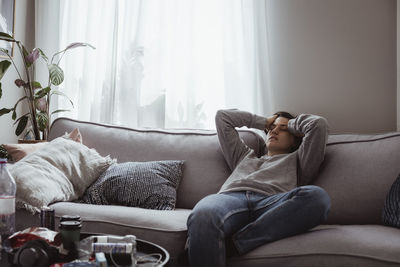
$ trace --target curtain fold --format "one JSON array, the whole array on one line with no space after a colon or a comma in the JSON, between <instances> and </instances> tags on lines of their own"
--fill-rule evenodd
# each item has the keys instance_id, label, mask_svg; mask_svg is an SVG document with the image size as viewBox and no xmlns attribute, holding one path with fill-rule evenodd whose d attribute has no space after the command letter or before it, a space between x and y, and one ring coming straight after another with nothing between
<instances>
[{"instance_id":1,"label":"curtain fold","mask_svg":"<svg viewBox=\"0 0 400 267\"><path fill-rule=\"evenodd\" d=\"M78 0L44 1L36 1L36 32L53 34L37 34L37 44L46 44L55 40L60 49L73 41L87 42L95 46L96 50L92 51L81 49L72 50L64 57L62 64L65 74L65 80L59 89L68 95L74 103L73 111L61 115L79 119L137 127L178 128L215 128L214 121L215 111L224 108L238 108L264 115L270 114L273 110L273 97L269 83L267 9L265 0L144 0L121 0L117 1L101 0ZM71 109L69 101L59 97L56 102L57 108ZM43 16L50 13L54 16ZM50 23L53 28L49 32Z\"/></svg>"}]
</instances>

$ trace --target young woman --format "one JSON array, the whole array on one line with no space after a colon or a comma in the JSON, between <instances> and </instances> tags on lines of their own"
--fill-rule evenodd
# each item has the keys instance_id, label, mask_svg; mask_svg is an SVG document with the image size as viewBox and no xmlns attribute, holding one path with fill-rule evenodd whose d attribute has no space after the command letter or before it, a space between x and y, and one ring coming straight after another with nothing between
<instances>
[{"instance_id":1,"label":"young woman","mask_svg":"<svg viewBox=\"0 0 400 267\"><path fill-rule=\"evenodd\" d=\"M190 265L194 267L223 267L226 263L226 248L241 255L261 245L304 232L322 223L326 219L330 206L330 198L324 190L316 186L308 185L316 175L323 160L328 132L327 121L322 117L304 114L294 117L286 112L279 112L268 118L255 115L248 112L236 110L219 110L216 115L216 124L220 145L225 158L232 172L217 194L209 195L197 203L188 219L188 249ZM266 146L268 152L259 158L240 138L235 128L243 126L265 130L267 134Z\"/></svg>"}]
</instances>

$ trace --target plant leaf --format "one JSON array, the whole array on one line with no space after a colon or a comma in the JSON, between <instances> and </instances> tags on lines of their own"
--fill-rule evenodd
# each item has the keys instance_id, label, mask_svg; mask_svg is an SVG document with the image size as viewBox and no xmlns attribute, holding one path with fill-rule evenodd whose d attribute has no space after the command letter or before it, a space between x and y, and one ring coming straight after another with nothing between
<instances>
[{"instance_id":1,"label":"plant leaf","mask_svg":"<svg viewBox=\"0 0 400 267\"><path fill-rule=\"evenodd\" d=\"M41 97L43 98L36 99L35 102L36 109L42 112L47 112L47 98L45 97Z\"/></svg>"},{"instance_id":2,"label":"plant leaf","mask_svg":"<svg viewBox=\"0 0 400 267\"><path fill-rule=\"evenodd\" d=\"M10 35L4 32L0 32L0 40L2 40L10 42L16 42L16 40Z\"/></svg>"},{"instance_id":3,"label":"plant leaf","mask_svg":"<svg viewBox=\"0 0 400 267\"><path fill-rule=\"evenodd\" d=\"M0 110L0 116L7 114L13 110L11 109L4 108Z\"/></svg>"},{"instance_id":4,"label":"plant leaf","mask_svg":"<svg viewBox=\"0 0 400 267\"><path fill-rule=\"evenodd\" d=\"M31 82L32 89L35 89L42 88L41 84L39 82L35 81Z\"/></svg>"},{"instance_id":5,"label":"plant leaf","mask_svg":"<svg viewBox=\"0 0 400 267\"><path fill-rule=\"evenodd\" d=\"M55 114L56 113L65 112L69 112L72 110L60 109L58 110L56 110L51 113L51 115Z\"/></svg>"},{"instance_id":6,"label":"plant leaf","mask_svg":"<svg viewBox=\"0 0 400 267\"><path fill-rule=\"evenodd\" d=\"M25 129L28 121L28 116L24 115L26 116L21 117L19 120L18 126L17 127L15 131L15 133L18 137Z\"/></svg>"},{"instance_id":7,"label":"plant leaf","mask_svg":"<svg viewBox=\"0 0 400 267\"><path fill-rule=\"evenodd\" d=\"M15 125L25 116L30 116L30 112L29 112L27 113L26 113L17 119L13 124L14 125Z\"/></svg>"},{"instance_id":8,"label":"plant leaf","mask_svg":"<svg viewBox=\"0 0 400 267\"><path fill-rule=\"evenodd\" d=\"M25 87L26 86L26 82L21 79L16 79L15 82L14 82L17 87L23 87L21 86Z\"/></svg>"},{"instance_id":9,"label":"plant leaf","mask_svg":"<svg viewBox=\"0 0 400 267\"><path fill-rule=\"evenodd\" d=\"M48 66L50 78L51 83L56 86L60 85L63 81L64 79L64 75L63 71L59 66L55 64L52 64Z\"/></svg>"},{"instance_id":10,"label":"plant leaf","mask_svg":"<svg viewBox=\"0 0 400 267\"><path fill-rule=\"evenodd\" d=\"M48 121L48 117L46 113L42 112L38 112L36 116L39 128L40 131L44 131L47 127Z\"/></svg>"},{"instance_id":11,"label":"plant leaf","mask_svg":"<svg viewBox=\"0 0 400 267\"><path fill-rule=\"evenodd\" d=\"M36 47L31 53L26 56L26 60L28 64L32 64L38 59L40 55L40 52Z\"/></svg>"},{"instance_id":12,"label":"plant leaf","mask_svg":"<svg viewBox=\"0 0 400 267\"><path fill-rule=\"evenodd\" d=\"M35 94L35 99L39 99L43 97L49 93L51 89L50 87L46 87L42 89Z\"/></svg>"},{"instance_id":13,"label":"plant leaf","mask_svg":"<svg viewBox=\"0 0 400 267\"><path fill-rule=\"evenodd\" d=\"M54 94L66 97L70 102L73 108L74 106L74 105L71 99L64 93L60 91L54 90L53 90L51 94L51 95L55 95Z\"/></svg>"},{"instance_id":14,"label":"plant leaf","mask_svg":"<svg viewBox=\"0 0 400 267\"><path fill-rule=\"evenodd\" d=\"M24 45L20 42L17 42L21 45L24 57L26 58L29 54L27 50Z\"/></svg>"},{"instance_id":15,"label":"plant leaf","mask_svg":"<svg viewBox=\"0 0 400 267\"><path fill-rule=\"evenodd\" d=\"M0 80L2 79L5 73L11 64L11 62L7 60L4 60L0 62Z\"/></svg>"},{"instance_id":16,"label":"plant leaf","mask_svg":"<svg viewBox=\"0 0 400 267\"><path fill-rule=\"evenodd\" d=\"M96 49L95 47L88 43L79 42L75 42L70 44L63 50L66 51L70 49L73 49L79 47L84 47L88 46L92 48L92 49Z\"/></svg>"},{"instance_id":17,"label":"plant leaf","mask_svg":"<svg viewBox=\"0 0 400 267\"><path fill-rule=\"evenodd\" d=\"M16 115L16 111L17 110L13 109L12 118L14 120L16 119L17 113Z\"/></svg>"},{"instance_id":18,"label":"plant leaf","mask_svg":"<svg viewBox=\"0 0 400 267\"><path fill-rule=\"evenodd\" d=\"M0 100L2 96L2 84L0 82Z\"/></svg>"},{"instance_id":19,"label":"plant leaf","mask_svg":"<svg viewBox=\"0 0 400 267\"><path fill-rule=\"evenodd\" d=\"M17 106L22 100L27 99L29 98L27 96L23 96L25 97L20 98L16 103L14 106L13 110L15 111L17 107Z\"/></svg>"},{"instance_id":20,"label":"plant leaf","mask_svg":"<svg viewBox=\"0 0 400 267\"><path fill-rule=\"evenodd\" d=\"M47 62L48 62L48 58L45 54L40 48L35 48L40 52L40 56Z\"/></svg>"}]
</instances>

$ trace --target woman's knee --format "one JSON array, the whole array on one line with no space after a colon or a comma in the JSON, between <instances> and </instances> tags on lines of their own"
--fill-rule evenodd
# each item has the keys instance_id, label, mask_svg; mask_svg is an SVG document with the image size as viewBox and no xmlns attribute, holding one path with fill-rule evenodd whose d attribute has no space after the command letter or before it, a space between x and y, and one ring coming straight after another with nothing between
<instances>
[{"instance_id":1,"label":"woman's knee","mask_svg":"<svg viewBox=\"0 0 400 267\"><path fill-rule=\"evenodd\" d=\"M216 225L217 224L219 220L218 215L219 214L217 204L213 201L212 200L210 195L196 204L188 218L187 223L188 228L195 227L208 227L212 225Z\"/></svg>"},{"instance_id":2,"label":"woman's knee","mask_svg":"<svg viewBox=\"0 0 400 267\"><path fill-rule=\"evenodd\" d=\"M313 185L310 185L301 187L302 194L307 194L307 195L312 203L314 208L322 214L326 218L331 206L331 202L330 198L328 194L323 188Z\"/></svg>"}]
</instances>

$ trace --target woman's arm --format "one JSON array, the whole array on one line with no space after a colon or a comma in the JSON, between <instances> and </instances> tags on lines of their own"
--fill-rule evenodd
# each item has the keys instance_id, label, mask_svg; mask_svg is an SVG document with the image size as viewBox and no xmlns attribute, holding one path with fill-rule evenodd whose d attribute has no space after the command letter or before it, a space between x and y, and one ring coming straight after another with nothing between
<instances>
[{"instance_id":1,"label":"woman's arm","mask_svg":"<svg viewBox=\"0 0 400 267\"><path fill-rule=\"evenodd\" d=\"M227 110L219 110L217 113L215 118L217 131L220 144L224 157L230 168L233 171L238 164L251 150L240 138L238 133L235 127L239 127L246 126L249 128L254 128L262 130L269 127L270 120L264 117L255 115L245 111L241 111L236 109L231 109Z\"/></svg>"},{"instance_id":2,"label":"woman's arm","mask_svg":"<svg viewBox=\"0 0 400 267\"><path fill-rule=\"evenodd\" d=\"M304 135L302 142L298 150L298 185L305 185L310 183L314 179L317 174L321 164L324 159L325 149L328 136L328 124L326 119L322 117L314 115L302 114L293 119L289 120L288 124L289 130L292 134L299 136Z\"/></svg>"}]
</instances>

